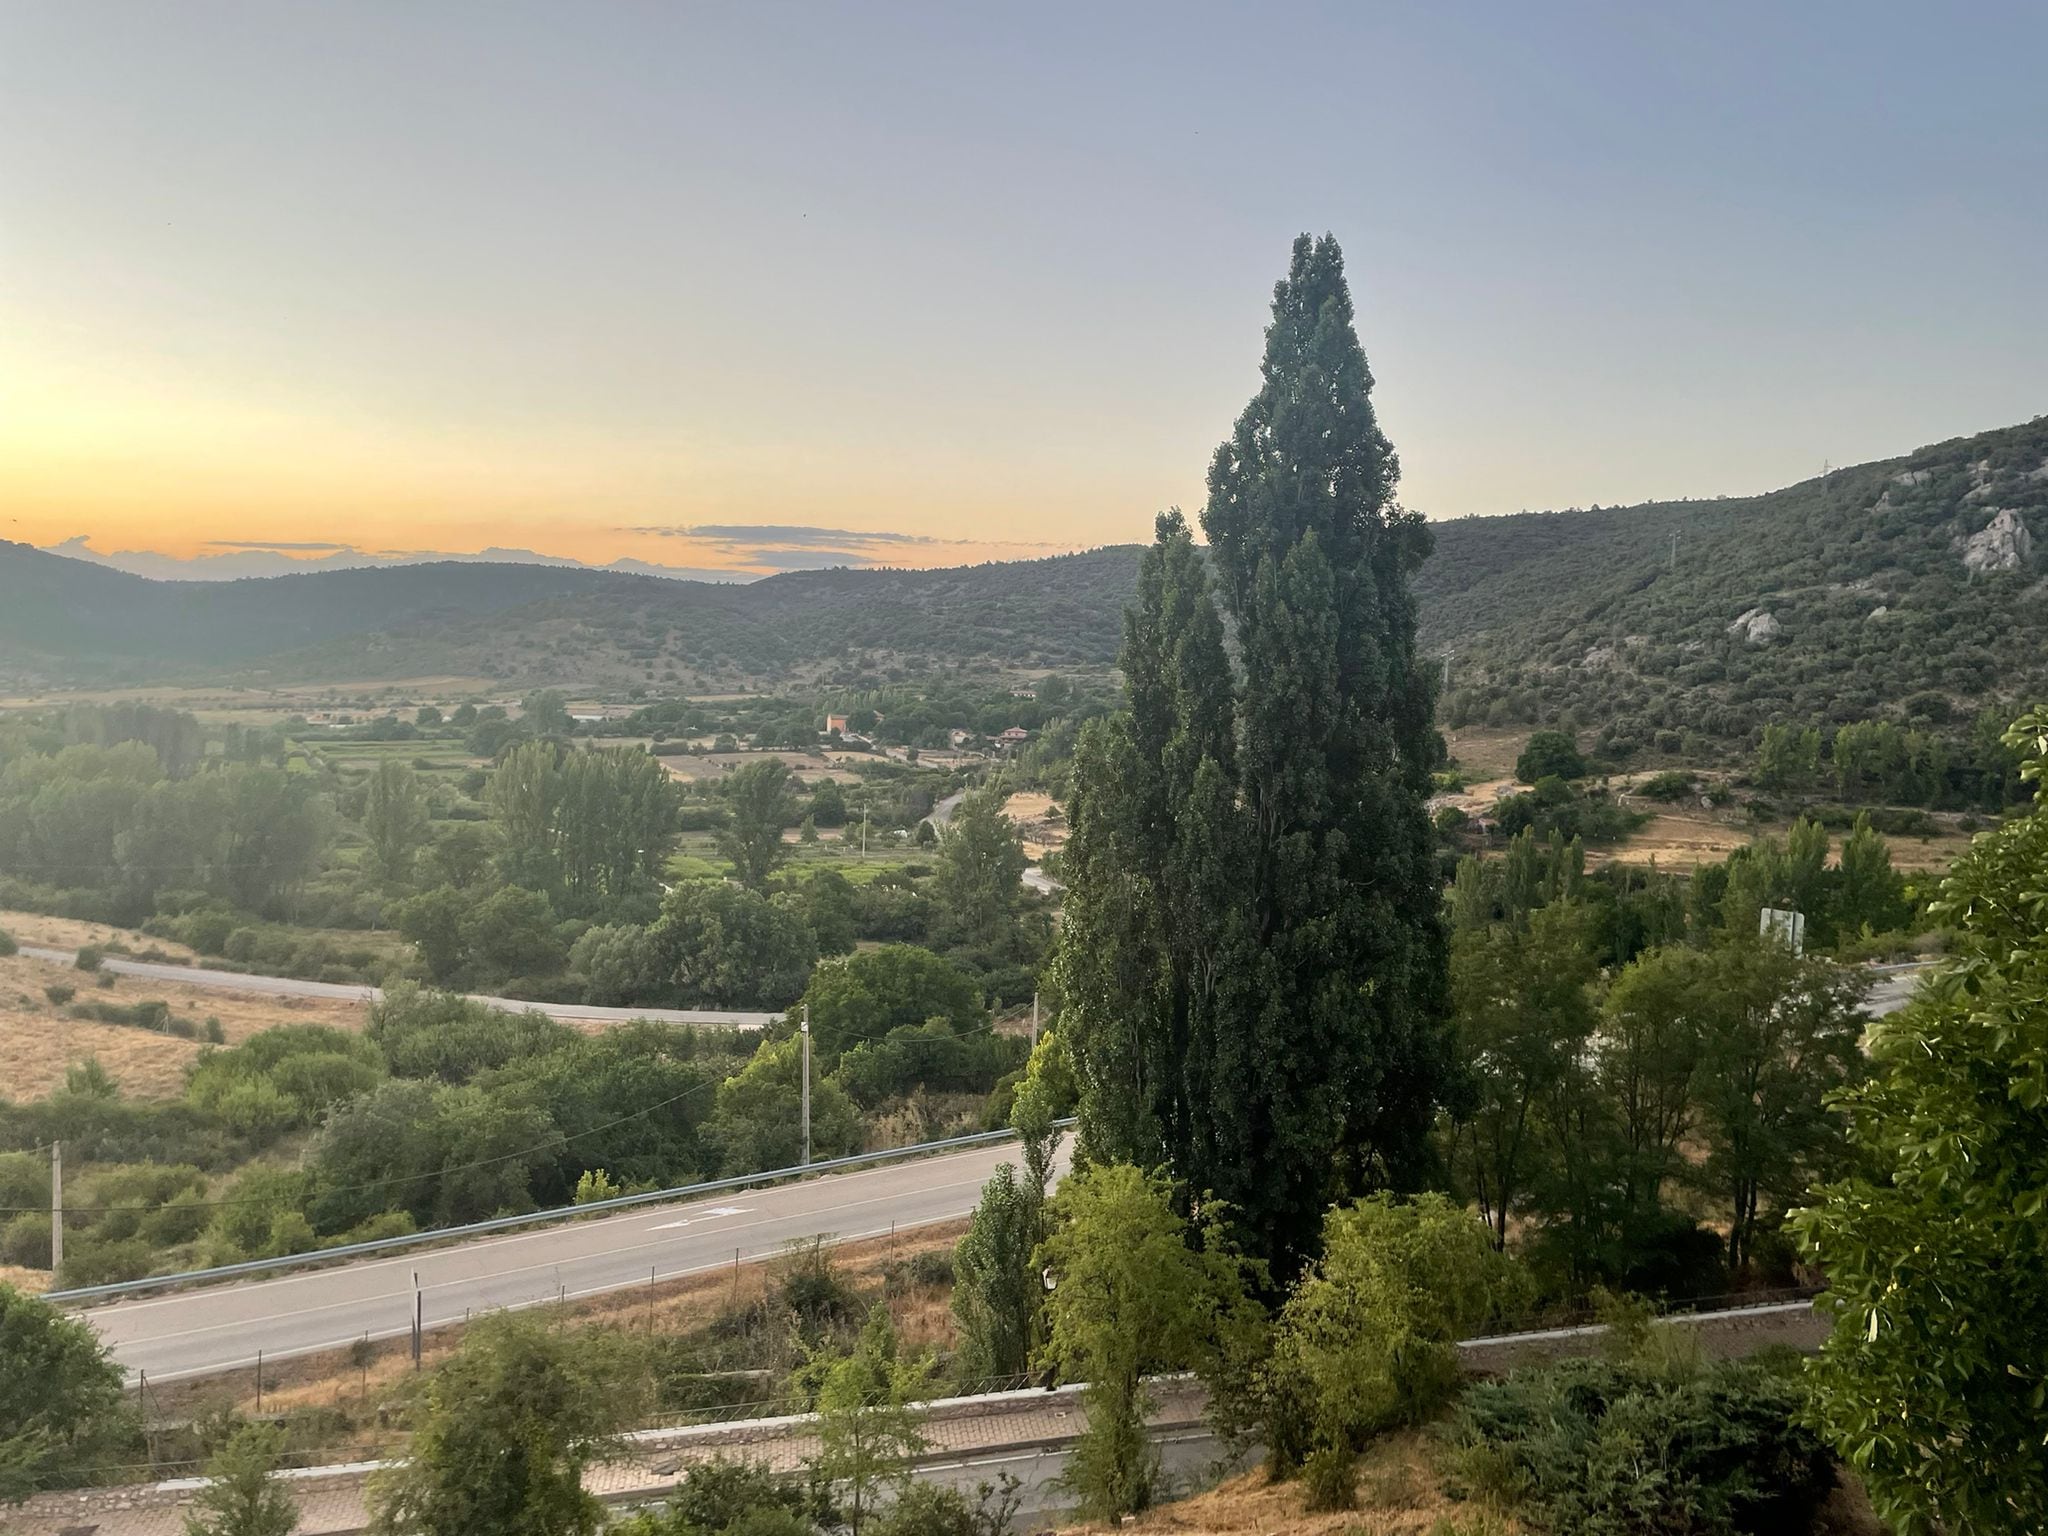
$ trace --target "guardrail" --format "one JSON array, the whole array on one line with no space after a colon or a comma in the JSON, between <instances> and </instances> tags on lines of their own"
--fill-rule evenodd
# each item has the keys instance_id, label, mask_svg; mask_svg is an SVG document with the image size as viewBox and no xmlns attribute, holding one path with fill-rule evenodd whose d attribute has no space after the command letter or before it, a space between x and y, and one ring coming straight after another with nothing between
<instances>
[{"instance_id":1,"label":"guardrail","mask_svg":"<svg viewBox=\"0 0 2048 1536\"><path fill-rule=\"evenodd\" d=\"M109 1299L142 1292L311 1266L512 1229L827 1173L905 1160L925 1155L970 1149L1016 1139L1016 1131L1005 1129L818 1161L806 1164L562 1207L307 1252L109 1284L47 1292L42 1299L55 1303ZM1074 1126L1077 1120L1069 1118L1053 1122L1061 1130Z\"/></svg>"}]
</instances>

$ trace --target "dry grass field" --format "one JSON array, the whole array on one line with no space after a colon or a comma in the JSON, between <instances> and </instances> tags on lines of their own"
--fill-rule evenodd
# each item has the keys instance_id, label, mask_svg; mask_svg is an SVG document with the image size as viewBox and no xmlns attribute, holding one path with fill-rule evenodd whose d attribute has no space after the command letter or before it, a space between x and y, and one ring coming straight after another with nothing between
<instances>
[{"instance_id":1,"label":"dry grass field","mask_svg":"<svg viewBox=\"0 0 2048 1536\"><path fill-rule=\"evenodd\" d=\"M40 1097L61 1084L67 1068L93 1055L132 1098L168 1098L182 1092L186 1068L204 1047L201 1042L131 1026L71 1018L68 1007L51 1002L47 987L74 987L73 1005L103 1002L125 1005L157 999L169 1004L173 1014L199 1023L217 1018L229 1044L286 1023L316 1023L356 1030L367 1021L367 1005L326 1000L267 998L166 982L117 976L112 987L101 987L96 976L19 955L0 959L0 1096L19 1101ZM0 924L20 939L74 948L73 928L89 931L75 942L95 942L117 931L47 918L24 924L8 913Z\"/></svg>"}]
</instances>

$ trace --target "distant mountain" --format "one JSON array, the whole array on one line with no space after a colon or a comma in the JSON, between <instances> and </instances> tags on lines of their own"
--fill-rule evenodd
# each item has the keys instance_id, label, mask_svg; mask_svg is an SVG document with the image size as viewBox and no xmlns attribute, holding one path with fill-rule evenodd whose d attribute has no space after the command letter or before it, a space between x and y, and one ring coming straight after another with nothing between
<instances>
[{"instance_id":1,"label":"distant mountain","mask_svg":"<svg viewBox=\"0 0 2048 1536\"><path fill-rule=\"evenodd\" d=\"M1036 561L933 570L845 569L788 573L745 585L693 582L577 567L457 562L318 572L223 582L156 581L15 544L0 543L0 673L21 680L133 683L206 677L278 682L379 680L434 675L480 676L518 684L751 686L856 666L917 670L979 662L995 666L1098 666L1113 660L1138 554L1128 546Z\"/></svg>"},{"instance_id":2,"label":"distant mountain","mask_svg":"<svg viewBox=\"0 0 2048 1536\"><path fill-rule=\"evenodd\" d=\"M1613 748L1744 743L1772 719L1813 723L1885 716L1943 722L2048 696L2048 591L2036 538L2048 539L2048 417L1751 497L1457 520L1435 524L1436 549L1418 577L1424 649L1451 658L1446 721L1523 725L1567 720ZM451 675L584 687L741 688L823 676L907 674L959 666L1078 667L1113 663L1140 551L1127 545L1049 559L937 570L841 569L789 573L738 586L566 566L445 562L216 582L156 581L0 542L0 676L123 683L198 677L337 682Z\"/></svg>"},{"instance_id":3,"label":"distant mountain","mask_svg":"<svg viewBox=\"0 0 2048 1536\"><path fill-rule=\"evenodd\" d=\"M82 535L45 548L46 552L158 580L216 581L340 570L385 568L438 563L520 564L649 575L669 579L726 582L754 580L753 574L670 566L624 557L600 566L526 549L493 547L472 553L414 552L387 555L344 545L240 544L193 556L173 556L146 550L96 551Z\"/></svg>"}]
</instances>

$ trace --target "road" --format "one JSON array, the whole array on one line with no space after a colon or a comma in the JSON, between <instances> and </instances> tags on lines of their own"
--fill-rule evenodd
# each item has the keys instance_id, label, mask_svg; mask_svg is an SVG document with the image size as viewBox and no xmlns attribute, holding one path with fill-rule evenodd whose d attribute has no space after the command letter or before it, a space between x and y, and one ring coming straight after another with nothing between
<instances>
[{"instance_id":1,"label":"road","mask_svg":"<svg viewBox=\"0 0 2048 1536\"><path fill-rule=\"evenodd\" d=\"M1910 1001L1925 972L1925 965L1915 965L1872 967L1875 976L1863 1010L1870 1018L1881 1018L1902 1008Z\"/></svg>"},{"instance_id":2,"label":"road","mask_svg":"<svg viewBox=\"0 0 2048 1536\"><path fill-rule=\"evenodd\" d=\"M559 1223L535 1230L264 1280L114 1302L80 1314L102 1335L125 1368L164 1382L252 1365L260 1350L267 1361L342 1346L356 1339L402 1336L410 1330L417 1276L423 1324L430 1328L461 1322L474 1313L622 1289L657 1278L671 1278L773 1256L792 1240L828 1233L844 1240L879 1235L967 1215L995 1166L1019 1158L1015 1142L758 1189L729 1192L674 1205L638 1207L604 1218Z\"/></svg>"},{"instance_id":3,"label":"road","mask_svg":"<svg viewBox=\"0 0 2048 1536\"><path fill-rule=\"evenodd\" d=\"M338 984L137 960L110 955L102 959L102 968L120 975L215 990L270 997L376 1002L382 998L382 989L369 985ZM781 1014L746 1011L604 1007L592 1005L549 1003L470 994L470 1000L506 1013L536 1012L564 1022L621 1023L637 1019L749 1030L760 1029L781 1019ZM68 966L75 965L76 951L23 944L18 952L25 957Z\"/></svg>"}]
</instances>

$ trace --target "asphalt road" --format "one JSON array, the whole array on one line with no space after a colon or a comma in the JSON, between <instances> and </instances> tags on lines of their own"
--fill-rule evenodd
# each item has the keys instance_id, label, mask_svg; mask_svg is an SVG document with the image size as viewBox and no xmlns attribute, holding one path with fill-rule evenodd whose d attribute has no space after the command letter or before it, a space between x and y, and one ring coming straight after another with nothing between
<instances>
[{"instance_id":1,"label":"asphalt road","mask_svg":"<svg viewBox=\"0 0 2048 1536\"><path fill-rule=\"evenodd\" d=\"M1872 967L1877 974L1862 1010L1871 1018L1881 1018L1904 1007L1911 999L1922 978L1925 967L1918 965L1898 967Z\"/></svg>"},{"instance_id":2,"label":"asphalt road","mask_svg":"<svg viewBox=\"0 0 2048 1536\"><path fill-rule=\"evenodd\" d=\"M754 1190L734 1191L675 1205L639 1207L604 1218L564 1222L530 1231L262 1280L120 1301L82 1312L131 1374L144 1369L155 1382L252 1366L260 1350L266 1361L410 1332L417 1278L423 1323L430 1328L461 1322L474 1313L582 1296L710 1270L775 1255L791 1240L827 1234L846 1239L876 1236L967 1215L995 1166L1019 1158L1015 1142Z\"/></svg>"},{"instance_id":3,"label":"asphalt road","mask_svg":"<svg viewBox=\"0 0 2048 1536\"><path fill-rule=\"evenodd\" d=\"M258 996L375 1002L383 996L380 987L330 983L135 960L109 955L102 960L102 968L119 975ZM621 1023L636 1019L752 1030L780 1020L781 1014L744 1011L606 1007L529 1001L471 994L471 1000L506 1013L536 1012L561 1021ZM75 965L75 951L22 944L19 951L25 957L68 966Z\"/></svg>"}]
</instances>

